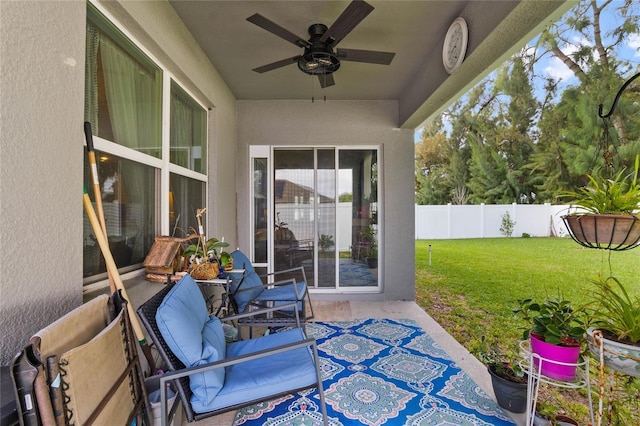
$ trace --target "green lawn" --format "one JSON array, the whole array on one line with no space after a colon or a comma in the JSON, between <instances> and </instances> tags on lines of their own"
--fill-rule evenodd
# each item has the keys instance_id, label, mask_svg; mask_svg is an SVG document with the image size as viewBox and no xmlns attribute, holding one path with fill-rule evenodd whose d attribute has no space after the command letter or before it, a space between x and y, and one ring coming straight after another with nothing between
<instances>
[{"instance_id":1,"label":"green lawn","mask_svg":"<svg viewBox=\"0 0 640 426\"><path fill-rule=\"evenodd\" d=\"M540 300L560 295L577 306L588 301L593 287L588 280L600 274L617 276L632 295L640 295L640 248L619 252L583 248L569 238L496 238L491 239L439 240L416 240L416 284L417 302L457 340L473 353L478 350L483 335L490 345L497 345L507 351L515 349L526 324L512 313L518 299L529 298ZM431 257L428 253L431 244Z\"/></svg>"},{"instance_id":2,"label":"green lawn","mask_svg":"<svg viewBox=\"0 0 640 426\"><path fill-rule=\"evenodd\" d=\"M527 298L541 299L560 295L578 305L587 301L593 288L589 280L601 273L609 277L610 271L624 283L632 294L640 294L640 248L618 252L583 248L569 238L495 238L491 239L423 240L416 241L416 290L419 304L446 327L453 326L452 334L471 351L475 349L474 341L481 336L513 337L521 333L514 328L514 321L521 326L511 312L518 299ZM431 264L429 264L429 245L431 245Z\"/></svg>"}]
</instances>

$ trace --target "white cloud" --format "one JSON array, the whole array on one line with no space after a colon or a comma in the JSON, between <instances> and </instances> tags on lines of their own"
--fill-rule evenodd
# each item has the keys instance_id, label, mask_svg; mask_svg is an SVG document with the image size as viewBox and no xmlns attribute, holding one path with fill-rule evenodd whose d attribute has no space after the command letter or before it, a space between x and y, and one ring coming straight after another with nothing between
<instances>
[{"instance_id":1,"label":"white cloud","mask_svg":"<svg viewBox=\"0 0 640 426\"><path fill-rule=\"evenodd\" d=\"M633 33L635 34L630 34L628 37L628 47L634 50L635 52L634 56L639 57L640 57L640 33Z\"/></svg>"},{"instance_id":2,"label":"white cloud","mask_svg":"<svg viewBox=\"0 0 640 426\"><path fill-rule=\"evenodd\" d=\"M568 67L559 59L555 57L550 57L547 65L543 67L543 72L557 81L563 80L565 82L575 76L572 70ZM560 47L563 53L570 57L573 54L583 46L593 46L593 44L587 39L581 36L576 36L572 39L572 43L567 43ZM593 55L597 54L594 49Z\"/></svg>"},{"instance_id":3,"label":"white cloud","mask_svg":"<svg viewBox=\"0 0 640 426\"><path fill-rule=\"evenodd\" d=\"M543 72L557 81L563 80L567 80L574 77L574 73L559 59L555 57L549 59L548 65L544 67Z\"/></svg>"}]
</instances>

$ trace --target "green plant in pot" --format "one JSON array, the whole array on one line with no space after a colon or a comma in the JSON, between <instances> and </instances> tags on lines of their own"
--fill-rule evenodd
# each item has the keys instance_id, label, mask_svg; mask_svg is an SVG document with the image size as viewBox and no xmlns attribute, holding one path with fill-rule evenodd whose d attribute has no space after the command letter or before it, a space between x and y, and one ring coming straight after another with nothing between
<instances>
[{"instance_id":1,"label":"green plant in pot","mask_svg":"<svg viewBox=\"0 0 640 426\"><path fill-rule=\"evenodd\" d=\"M575 378L576 365L563 365L566 364L576 364L580 358L581 345L584 340L586 332L585 328L586 314L585 307L574 308L569 301L559 297L539 303L530 298L518 300L518 307L512 310L527 322L528 326L524 328L523 339L530 339L530 342L534 365L540 370L541 374L557 380L570 381Z\"/></svg>"},{"instance_id":2,"label":"green plant in pot","mask_svg":"<svg viewBox=\"0 0 640 426\"><path fill-rule=\"evenodd\" d=\"M222 249L228 247L229 243L221 241L216 238L210 238L203 243L201 237L197 237L197 242L189 245L185 249L183 255L190 260L190 264L189 271L193 278L198 279L211 279L215 278L220 274L220 265L226 266L229 262L231 257L229 253L223 252Z\"/></svg>"},{"instance_id":3,"label":"green plant in pot","mask_svg":"<svg viewBox=\"0 0 640 426\"><path fill-rule=\"evenodd\" d=\"M486 341L483 335L479 349L474 355L485 365L491 377L492 385L498 404L502 407L512 412L518 413L522 413L526 411L528 377L518 362L519 357L514 355L503 352L500 348L495 345L489 345Z\"/></svg>"},{"instance_id":4,"label":"green plant in pot","mask_svg":"<svg viewBox=\"0 0 640 426\"><path fill-rule=\"evenodd\" d=\"M629 172L625 169L620 170L611 177L606 177L601 174L588 175L589 184L575 192L562 193L561 197L570 198L571 203L582 211L562 217L573 239L585 247L619 250L626 250L640 245L640 217L637 213L640 209L640 184L638 178L640 159L640 155L636 155L634 171Z\"/></svg>"},{"instance_id":5,"label":"green plant in pot","mask_svg":"<svg viewBox=\"0 0 640 426\"><path fill-rule=\"evenodd\" d=\"M377 231L373 226L369 225L361 232L361 240L368 243L368 246L366 254L366 260L369 268L377 268L378 260L378 248Z\"/></svg>"},{"instance_id":6,"label":"green plant in pot","mask_svg":"<svg viewBox=\"0 0 640 426\"><path fill-rule=\"evenodd\" d=\"M206 208L196 210L196 217L199 233L191 228L192 233L189 239L195 238L196 242L189 245L184 250L183 255L188 265L188 269L191 276L195 279L205 280L217 278L221 272L220 265L227 266L231 257L228 253L224 253L222 249L228 247L230 244L213 237L205 241L204 229L202 225L202 217L206 212Z\"/></svg>"},{"instance_id":7,"label":"green plant in pot","mask_svg":"<svg viewBox=\"0 0 640 426\"><path fill-rule=\"evenodd\" d=\"M594 319L588 331L588 342L590 350L600 359L601 348L605 364L616 371L635 377L640 377L640 297L632 298L621 281L612 276L605 278L599 276L591 282L595 288L593 295Z\"/></svg>"}]
</instances>

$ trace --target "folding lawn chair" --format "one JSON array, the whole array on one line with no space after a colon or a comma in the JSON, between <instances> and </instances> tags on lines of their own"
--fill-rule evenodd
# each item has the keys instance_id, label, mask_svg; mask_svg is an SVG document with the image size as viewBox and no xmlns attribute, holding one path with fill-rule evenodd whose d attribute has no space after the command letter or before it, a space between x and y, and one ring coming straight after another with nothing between
<instances>
[{"instance_id":1,"label":"folding lawn chair","mask_svg":"<svg viewBox=\"0 0 640 426\"><path fill-rule=\"evenodd\" d=\"M134 421L140 424L148 423L149 410L142 371L138 356L137 345L126 307L126 302L117 291L111 297L101 295L73 310L35 334L30 340L30 344L14 358L11 369L21 425L81 424L86 425L130 425Z\"/></svg>"}]
</instances>

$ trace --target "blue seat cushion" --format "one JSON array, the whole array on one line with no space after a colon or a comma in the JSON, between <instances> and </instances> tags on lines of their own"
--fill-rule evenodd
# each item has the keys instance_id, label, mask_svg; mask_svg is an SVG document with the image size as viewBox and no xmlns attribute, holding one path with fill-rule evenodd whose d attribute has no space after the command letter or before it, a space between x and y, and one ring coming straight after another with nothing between
<instances>
[{"instance_id":1,"label":"blue seat cushion","mask_svg":"<svg viewBox=\"0 0 640 426\"><path fill-rule=\"evenodd\" d=\"M280 285L267 289L258 295L254 300L263 301L287 301L292 302L298 300L298 301L302 300L306 290L306 283L302 282L296 282L294 290L294 284L286 284Z\"/></svg>"},{"instance_id":2,"label":"blue seat cushion","mask_svg":"<svg viewBox=\"0 0 640 426\"><path fill-rule=\"evenodd\" d=\"M208 409L212 410L251 400L258 400L282 392L293 389L311 386L317 382L317 377L315 364L311 349L307 347L301 348L230 366L226 368L226 377L224 386ZM299 328L288 330L253 339L230 343L227 347L227 356L230 358L302 340L306 338L303 331Z\"/></svg>"},{"instance_id":3,"label":"blue seat cushion","mask_svg":"<svg viewBox=\"0 0 640 426\"><path fill-rule=\"evenodd\" d=\"M243 313L249 302L255 299L264 291L264 287L262 281L256 272L252 272L248 274L245 274L239 286L233 294L233 298L237 306L239 313Z\"/></svg>"},{"instance_id":4,"label":"blue seat cushion","mask_svg":"<svg viewBox=\"0 0 640 426\"><path fill-rule=\"evenodd\" d=\"M218 318L214 316L209 316L204 299L195 281L188 274L173 286L164 298L156 313L156 320L160 333L171 350L186 367L193 367L221 360L226 357L226 345L223 328ZM221 368L190 376L190 387L193 394L191 401L194 410L198 412L212 403L225 381L225 370Z\"/></svg>"},{"instance_id":5,"label":"blue seat cushion","mask_svg":"<svg viewBox=\"0 0 640 426\"><path fill-rule=\"evenodd\" d=\"M243 269L247 273L254 272L252 264L250 260L242 251L238 250L234 250L231 254L233 260L233 264L235 269Z\"/></svg>"}]
</instances>

